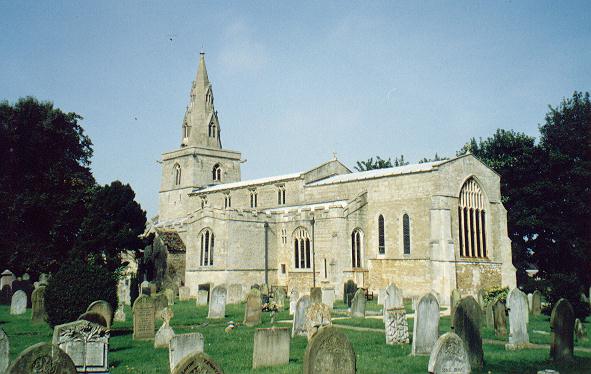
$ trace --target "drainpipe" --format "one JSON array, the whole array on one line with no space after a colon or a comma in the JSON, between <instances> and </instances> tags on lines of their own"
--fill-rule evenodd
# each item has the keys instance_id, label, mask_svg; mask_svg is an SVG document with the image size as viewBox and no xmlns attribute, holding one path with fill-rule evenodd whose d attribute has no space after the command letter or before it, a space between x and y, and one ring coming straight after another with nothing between
<instances>
[{"instance_id":1,"label":"drainpipe","mask_svg":"<svg viewBox=\"0 0 591 374\"><path fill-rule=\"evenodd\" d=\"M268 288L268 229L269 225L267 221L264 224L264 230L265 237L264 241L265 241L264 245L265 251L265 283Z\"/></svg>"},{"instance_id":2,"label":"drainpipe","mask_svg":"<svg viewBox=\"0 0 591 374\"><path fill-rule=\"evenodd\" d=\"M313 277L313 287L316 288L315 265L315 219L313 215L311 222L312 234L312 253Z\"/></svg>"}]
</instances>

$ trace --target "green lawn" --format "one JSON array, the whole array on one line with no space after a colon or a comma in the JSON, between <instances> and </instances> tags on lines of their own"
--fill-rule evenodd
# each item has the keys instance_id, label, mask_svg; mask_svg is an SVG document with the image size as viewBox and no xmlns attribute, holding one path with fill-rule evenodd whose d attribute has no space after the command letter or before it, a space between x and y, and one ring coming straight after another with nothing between
<instances>
[{"instance_id":1,"label":"green lawn","mask_svg":"<svg viewBox=\"0 0 591 374\"><path fill-rule=\"evenodd\" d=\"M174 306L175 315L170 324L177 333L197 331L205 335L205 350L228 374L251 372L253 335L255 328L240 326L231 334L225 334L226 321L242 322L244 305L228 305L226 309L226 319L222 321L207 321L207 307L195 307L194 302L178 302ZM383 333L344 330L357 354L358 373L426 373L428 357L409 357L411 346L386 346ZM153 342L132 341L131 310L126 308L127 321L122 323L115 322L111 334L109 359L112 374L131 373L168 373L168 353L166 349L153 349ZM568 365L554 365L548 361L549 352L545 349L505 352L503 345L485 344L484 348L486 365L483 371L473 371L479 373L535 373L540 369L551 368L563 373L574 373L591 372L591 353L576 352L576 361ZM30 325L30 310L23 316L10 316L8 306L0 306L0 321L11 342L11 360L26 347L38 342L51 341L51 329L45 324ZM258 369L256 373L301 373L303 356L307 343L305 336L292 339L289 365L270 369ZM530 336L533 343L548 343L551 336L535 334L532 330L550 331L547 316L530 318ZM335 319L336 324L383 329L382 319ZM440 324L440 333L449 332L449 317L443 317ZM483 328L482 333L485 339L496 339L491 329ZM270 313L263 313L263 327L270 327ZM287 310L277 316L276 320L290 320ZM408 319L409 329L412 334L413 319ZM575 345L590 347L589 341ZM290 324L279 324L280 327L290 327ZM591 326L586 323L588 331Z\"/></svg>"}]
</instances>

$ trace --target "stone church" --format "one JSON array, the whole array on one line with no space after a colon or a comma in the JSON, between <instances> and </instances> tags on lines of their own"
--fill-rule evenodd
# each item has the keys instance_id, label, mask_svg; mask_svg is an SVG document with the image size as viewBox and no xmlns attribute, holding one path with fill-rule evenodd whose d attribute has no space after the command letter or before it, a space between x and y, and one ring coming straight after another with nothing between
<instances>
[{"instance_id":1,"label":"stone church","mask_svg":"<svg viewBox=\"0 0 591 374\"><path fill-rule=\"evenodd\" d=\"M354 173L336 157L302 172L250 180L241 180L241 153L222 147L220 122L215 107L212 86L207 73L204 54L201 53L197 74L191 88L189 101L181 128L180 148L162 154L162 178L159 196L159 214L150 230L164 239L177 238L177 248L182 248L185 258L177 283L183 283L194 296L201 284L240 284L246 287L265 283L272 287L280 286L306 293L311 286L334 287L338 296L342 296L344 282L351 279L360 286L375 292L393 282L404 291L404 297L414 297L432 291L439 295L441 304L448 305L451 289L457 288L464 294L475 294L478 289L499 286L516 287L516 277L511 254L511 243L507 233L507 213L501 202L499 175L470 154L447 160Z\"/></svg>"}]
</instances>

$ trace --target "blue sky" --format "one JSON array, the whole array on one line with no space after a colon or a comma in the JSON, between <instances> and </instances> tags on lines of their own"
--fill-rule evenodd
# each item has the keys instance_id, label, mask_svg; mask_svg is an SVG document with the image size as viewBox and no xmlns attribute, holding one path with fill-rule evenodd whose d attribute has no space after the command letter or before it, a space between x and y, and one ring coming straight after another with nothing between
<instances>
[{"instance_id":1,"label":"blue sky","mask_svg":"<svg viewBox=\"0 0 591 374\"><path fill-rule=\"evenodd\" d=\"M94 143L93 173L101 185L117 179L131 184L149 217L157 213L161 153L179 147L182 119L203 46L221 123L223 147L243 152L242 177L248 179L305 170L331 158L333 152L349 166L373 156L392 157L402 154L411 162L436 154L451 156L471 137L488 137L498 128L512 129L535 136L549 104L556 105L575 90L591 90L591 6L590 2L496 1L276 2L118 1L70 2L0 1L0 98L12 102L28 94L84 116L82 124Z\"/></svg>"}]
</instances>

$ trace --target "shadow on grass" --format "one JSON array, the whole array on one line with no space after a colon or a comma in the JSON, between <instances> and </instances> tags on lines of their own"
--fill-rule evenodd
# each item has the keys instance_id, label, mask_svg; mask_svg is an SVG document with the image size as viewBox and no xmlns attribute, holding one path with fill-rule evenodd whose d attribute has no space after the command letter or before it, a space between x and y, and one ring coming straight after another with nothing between
<instances>
[{"instance_id":1,"label":"shadow on grass","mask_svg":"<svg viewBox=\"0 0 591 374\"><path fill-rule=\"evenodd\" d=\"M110 333L111 337L122 336L130 335L132 334L132 330L130 329L117 329L115 330L111 330Z\"/></svg>"}]
</instances>

